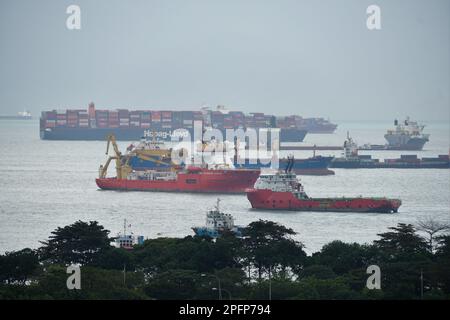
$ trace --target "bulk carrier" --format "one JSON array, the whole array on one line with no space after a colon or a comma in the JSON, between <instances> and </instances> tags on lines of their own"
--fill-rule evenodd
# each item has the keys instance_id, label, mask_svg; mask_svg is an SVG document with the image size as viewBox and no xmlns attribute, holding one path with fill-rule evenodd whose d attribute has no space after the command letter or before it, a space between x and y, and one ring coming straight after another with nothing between
<instances>
[{"instance_id":1,"label":"bulk carrier","mask_svg":"<svg viewBox=\"0 0 450 320\"><path fill-rule=\"evenodd\" d=\"M295 115L282 117L260 113L245 114L240 111L230 111L219 105L215 111L206 108L196 111L144 110L130 110L126 109L108 110L96 110L94 103L90 103L88 109L76 109L43 111L40 120L40 133L41 139L56 140L104 140L107 135L114 134L118 140L129 141L137 140L146 135L156 135L160 139L168 141L178 141L183 132L176 129L186 129L193 137L194 121L200 122L204 128L220 129L224 138L226 129L241 129L254 128L258 130L271 128L280 129L280 142L302 142L307 132L316 133L333 133L337 126L322 118L304 118Z\"/></svg>"}]
</instances>

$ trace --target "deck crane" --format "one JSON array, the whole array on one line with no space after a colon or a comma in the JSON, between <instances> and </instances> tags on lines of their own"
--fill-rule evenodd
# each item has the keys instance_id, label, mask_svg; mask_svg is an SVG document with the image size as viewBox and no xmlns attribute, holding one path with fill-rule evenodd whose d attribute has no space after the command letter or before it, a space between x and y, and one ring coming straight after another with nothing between
<instances>
[{"instance_id":1,"label":"deck crane","mask_svg":"<svg viewBox=\"0 0 450 320\"><path fill-rule=\"evenodd\" d=\"M99 178L105 178L106 176L109 165L112 160L115 160L116 164L117 179L125 179L132 170L128 163L129 161L129 157L123 157L119 149L114 135L111 134L107 136L107 142L106 155L109 155L109 151L110 143L113 147L114 151L114 156L109 156L104 166L100 164L99 173Z\"/></svg>"}]
</instances>

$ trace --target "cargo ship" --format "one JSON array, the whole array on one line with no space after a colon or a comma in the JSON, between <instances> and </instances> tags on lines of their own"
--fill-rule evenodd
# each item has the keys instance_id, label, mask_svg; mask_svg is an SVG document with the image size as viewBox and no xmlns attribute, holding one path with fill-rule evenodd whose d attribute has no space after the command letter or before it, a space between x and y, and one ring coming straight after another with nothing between
<instances>
[{"instance_id":1,"label":"cargo ship","mask_svg":"<svg viewBox=\"0 0 450 320\"><path fill-rule=\"evenodd\" d=\"M114 134L118 140L127 141L135 141L146 135L155 135L159 138L168 141L177 141L188 133L193 137L194 124L199 123L208 130L217 129L226 137L226 129L244 129L253 128L257 130L266 129L279 129L280 142L302 142L309 129L313 132L333 132L337 126L321 118L304 118L295 115L279 117L262 113L255 113L245 114L240 111L228 111L222 106L218 106L216 110L205 108L195 111L143 110L118 109L114 110L96 110L94 103L90 103L87 109L54 110L42 112L40 120L40 139L57 140L104 140L107 135Z\"/></svg>"},{"instance_id":2,"label":"cargo ship","mask_svg":"<svg viewBox=\"0 0 450 320\"><path fill-rule=\"evenodd\" d=\"M357 145L347 132L347 137L343 147L344 152L342 157L332 159L330 166L332 168L377 168L414 169L446 169L450 168L450 159L449 155L440 155L437 157L426 157L420 158L416 155L400 155L400 158L392 159L385 159L383 162L378 159L373 159L371 155L359 155Z\"/></svg>"},{"instance_id":3,"label":"cargo ship","mask_svg":"<svg viewBox=\"0 0 450 320\"><path fill-rule=\"evenodd\" d=\"M402 124L398 120L394 120L394 124L395 126L394 130L388 130L384 136L388 143L386 148L389 150L422 150L425 143L429 141L429 134L424 134L423 132L425 125L420 125L415 121L411 121L408 116Z\"/></svg>"},{"instance_id":4,"label":"cargo ship","mask_svg":"<svg viewBox=\"0 0 450 320\"><path fill-rule=\"evenodd\" d=\"M314 156L309 158L303 159L297 159L294 164L292 168L293 172L300 175L333 175L334 171L328 169L334 157L320 156ZM235 162L234 165L236 168L257 169L277 169L280 167L285 167L288 163L288 158L282 158L278 160L278 167L275 168L271 162L267 159L243 159L238 162Z\"/></svg>"},{"instance_id":5,"label":"cargo ship","mask_svg":"<svg viewBox=\"0 0 450 320\"><path fill-rule=\"evenodd\" d=\"M31 120L32 118L32 116L30 112L28 111L24 111L22 112L18 112L17 115L0 115L0 120Z\"/></svg>"},{"instance_id":6,"label":"cargo ship","mask_svg":"<svg viewBox=\"0 0 450 320\"><path fill-rule=\"evenodd\" d=\"M128 153L122 157L129 157L128 163L133 169L138 171L147 170L164 170L176 165L171 158L172 149L167 149L164 142L153 139L144 138L136 145L130 144L127 149ZM331 175L335 173L328 168L334 157L316 156L304 159L297 159L292 170L297 174L304 175ZM278 170L278 167L285 167L288 158L282 158L278 160L278 166L274 168L274 164L268 159L238 159L234 157L230 161L234 168L243 169L249 169L256 170L273 168ZM181 155L183 151L180 149Z\"/></svg>"},{"instance_id":7,"label":"cargo ship","mask_svg":"<svg viewBox=\"0 0 450 320\"><path fill-rule=\"evenodd\" d=\"M214 209L208 211L206 217L206 225L193 227L192 229L197 236L204 237L217 238L221 236L226 233L231 233L237 236L242 236L243 227L237 226L234 223L234 218L229 214L223 213L220 209L219 205L220 203L220 199L217 199L217 203Z\"/></svg>"},{"instance_id":8,"label":"cargo ship","mask_svg":"<svg viewBox=\"0 0 450 320\"><path fill-rule=\"evenodd\" d=\"M377 198L372 197L368 198L363 197L321 198L311 198L305 192L303 186L298 180L296 176L291 170L295 159L291 158L290 162L283 173L279 171L274 174L261 174L253 188L247 189L247 197L251 204L252 208L258 209L277 210L314 211L353 212L364 212L387 213L397 212L401 204L401 200L381 197Z\"/></svg>"},{"instance_id":9,"label":"cargo ship","mask_svg":"<svg viewBox=\"0 0 450 320\"><path fill-rule=\"evenodd\" d=\"M225 165L217 164L213 166L172 166L166 170L150 170L140 171L134 170L129 164L129 157L123 157L112 135L108 141L106 154L108 154L110 142L112 143L115 153L113 156L109 156L105 164L100 166L99 171L99 178L95 179L98 187L104 190L145 191L188 192L213 193L244 193L245 189L253 185L259 176L260 170L238 169L229 168ZM116 170L116 177L107 177L107 172L110 162L115 160ZM160 150L163 154L168 150Z\"/></svg>"}]
</instances>

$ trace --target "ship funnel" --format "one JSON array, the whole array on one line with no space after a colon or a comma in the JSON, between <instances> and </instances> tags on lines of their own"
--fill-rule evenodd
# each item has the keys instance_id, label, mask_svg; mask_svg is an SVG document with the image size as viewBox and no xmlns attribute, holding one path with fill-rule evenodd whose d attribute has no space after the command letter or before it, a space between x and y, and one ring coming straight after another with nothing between
<instances>
[{"instance_id":1,"label":"ship funnel","mask_svg":"<svg viewBox=\"0 0 450 320\"><path fill-rule=\"evenodd\" d=\"M397 126L398 125L398 121L396 118L394 121L394 125Z\"/></svg>"}]
</instances>

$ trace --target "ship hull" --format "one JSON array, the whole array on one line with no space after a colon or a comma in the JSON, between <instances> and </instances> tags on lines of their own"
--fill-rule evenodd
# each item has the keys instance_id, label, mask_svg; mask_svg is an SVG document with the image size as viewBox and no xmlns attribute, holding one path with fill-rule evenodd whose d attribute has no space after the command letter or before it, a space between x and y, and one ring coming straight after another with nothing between
<instances>
[{"instance_id":1,"label":"ship hull","mask_svg":"<svg viewBox=\"0 0 450 320\"><path fill-rule=\"evenodd\" d=\"M335 173L333 171L328 169L334 157L328 157L318 156L305 159L297 159L294 163L292 170L295 173L301 175L331 175ZM239 168L252 169L257 169L270 168L273 166L269 160L262 161L255 159L245 159L245 161L240 161L244 163L235 163L234 165ZM284 158L279 160L278 168L273 169L283 168L287 166L287 159Z\"/></svg>"},{"instance_id":2,"label":"ship hull","mask_svg":"<svg viewBox=\"0 0 450 320\"><path fill-rule=\"evenodd\" d=\"M303 142L304 139L307 133L307 130L299 129L280 129L279 138L280 136L280 142Z\"/></svg>"},{"instance_id":3,"label":"ship hull","mask_svg":"<svg viewBox=\"0 0 450 320\"><path fill-rule=\"evenodd\" d=\"M358 168L371 169L381 169L385 168L396 169L450 169L450 158L446 155L442 155L436 158L428 158L420 159L416 158L409 161L406 161L402 159L391 159L387 161L380 161L376 159L370 160L351 159L339 158L333 160L330 165L331 168L358 169Z\"/></svg>"},{"instance_id":4,"label":"ship hull","mask_svg":"<svg viewBox=\"0 0 450 320\"><path fill-rule=\"evenodd\" d=\"M411 163L395 163L391 164L387 163L368 163L358 162L348 161L350 162L342 161L333 162L330 167L332 168L355 169L381 169L385 168L394 169L450 169L450 162Z\"/></svg>"},{"instance_id":5,"label":"ship hull","mask_svg":"<svg viewBox=\"0 0 450 320\"><path fill-rule=\"evenodd\" d=\"M387 149L390 150L411 150L418 151L422 150L426 142L430 141L429 140L428 138L411 138L405 135L390 135L386 134L385 137L388 142Z\"/></svg>"},{"instance_id":6,"label":"ship hull","mask_svg":"<svg viewBox=\"0 0 450 320\"><path fill-rule=\"evenodd\" d=\"M68 140L103 141L107 139L108 135L114 135L117 141L133 141L141 139L150 129L138 128L140 127L134 128L84 128L76 127L72 128L68 127L56 127L51 129L41 130L40 133L41 139L46 140ZM166 130L158 129L157 136L158 134L158 140L167 141L171 141L173 132L170 130ZM191 130L190 134L193 134Z\"/></svg>"},{"instance_id":7,"label":"ship hull","mask_svg":"<svg viewBox=\"0 0 450 320\"><path fill-rule=\"evenodd\" d=\"M361 212L390 213L397 212L401 204L401 200L382 198L320 198L298 199L290 192L276 192L266 189L248 189L246 192L253 209L274 210L312 211L333 212Z\"/></svg>"},{"instance_id":8,"label":"ship hull","mask_svg":"<svg viewBox=\"0 0 450 320\"><path fill-rule=\"evenodd\" d=\"M141 191L178 192L219 193L244 193L246 189L254 184L259 175L259 171L255 170L204 170L197 173L178 173L176 180L132 180L112 178L100 178L96 179L97 186L104 190Z\"/></svg>"},{"instance_id":9,"label":"ship hull","mask_svg":"<svg viewBox=\"0 0 450 320\"><path fill-rule=\"evenodd\" d=\"M120 141L133 141L141 139L146 134L155 132L159 140L166 141L179 141L179 136L174 129L164 129L160 128L156 129L148 129L137 127L108 128L72 127L61 127L47 128L45 129L41 127L40 134L41 139L46 140L91 140L104 141L108 135L112 134ZM279 134L280 142L302 142L307 134L307 130L295 129L280 129ZM192 138L194 137L194 132L192 128L178 128L180 129L187 130ZM226 129L219 129L222 133L224 140L226 137ZM268 134L268 139L271 139Z\"/></svg>"}]
</instances>

